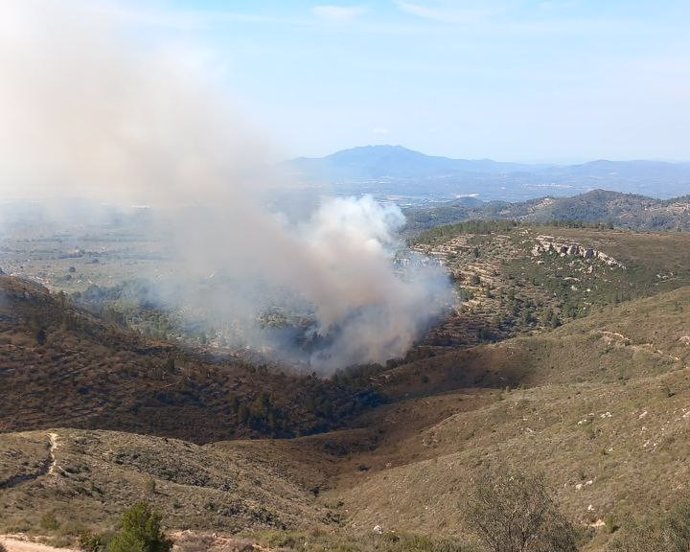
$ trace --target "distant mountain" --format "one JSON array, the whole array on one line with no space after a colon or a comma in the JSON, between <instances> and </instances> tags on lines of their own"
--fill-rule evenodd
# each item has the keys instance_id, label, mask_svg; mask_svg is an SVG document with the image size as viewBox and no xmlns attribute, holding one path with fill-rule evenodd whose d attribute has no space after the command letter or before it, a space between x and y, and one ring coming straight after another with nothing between
<instances>
[{"instance_id":1,"label":"distant mountain","mask_svg":"<svg viewBox=\"0 0 690 552\"><path fill-rule=\"evenodd\" d=\"M456 159L428 155L399 146L380 145L359 147L340 151L321 158L297 158L284 164L292 174L305 183L328 185L334 193L343 195L369 193L380 199L390 198L402 203L415 204L470 195L474 195L483 200L522 201L548 195L559 197L572 196L595 189L601 189L666 198L687 194L690 190L690 163L672 163L652 161L616 161L600 160L574 165L551 165L508 163L486 159L478 160Z\"/></svg>"},{"instance_id":2,"label":"distant mountain","mask_svg":"<svg viewBox=\"0 0 690 552\"><path fill-rule=\"evenodd\" d=\"M578 174L602 176L624 176L633 177L637 176L654 177L658 176L673 177L686 177L690 168L690 163L675 163L643 160L621 161L598 160L581 164L555 168L556 173L559 169L569 172L571 174Z\"/></svg>"},{"instance_id":3,"label":"distant mountain","mask_svg":"<svg viewBox=\"0 0 690 552\"><path fill-rule=\"evenodd\" d=\"M475 160L453 159L445 157L431 156L399 146L380 145L359 147L340 151L322 158L299 158L293 161L294 166L307 173L318 173L345 178L359 179L414 178L444 177L459 173L505 173L526 170L531 166L512 163L503 163L490 160Z\"/></svg>"},{"instance_id":4,"label":"distant mountain","mask_svg":"<svg viewBox=\"0 0 690 552\"><path fill-rule=\"evenodd\" d=\"M438 226L460 222L472 219L503 219L533 222L577 222L589 224L606 224L621 228L640 230L690 230L690 195L664 200L639 195L599 190L595 190L572 197L546 197L520 202L491 201L482 203L468 202L463 198L424 207L412 207L404 210L408 221L408 231L412 233Z\"/></svg>"}]
</instances>

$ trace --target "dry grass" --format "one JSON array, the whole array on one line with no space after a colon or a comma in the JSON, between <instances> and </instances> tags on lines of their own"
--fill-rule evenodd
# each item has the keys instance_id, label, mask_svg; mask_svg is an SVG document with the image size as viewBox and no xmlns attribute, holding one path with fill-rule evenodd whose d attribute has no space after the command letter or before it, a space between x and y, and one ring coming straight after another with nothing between
<instances>
[{"instance_id":1,"label":"dry grass","mask_svg":"<svg viewBox=\"0 0 690 552\"><path fill-rule=\"evenodd\" d=\"M24 531L75 534L84 528L105 529L113 526L123 509L144 497L163 512L168 527L218 529L233 531L250 528L271 528L278 529L314 527L331 523L328 510L318 505L311 493L282 476L279 468L238 450L203 447L172 439L104 431L53 429L59 438L54 472L26 480L2 491L0 502L2 510L2 532ZM47 435L41 431L0 436L1 450L18 450L30 462L37 463L45 457L46 449L37 448L37 443L47 442ZM13 470L22 473L22 465L17 465Z\"/></svg>"},{"instance_id":2,"label":"dry grass","mask_svg":"<svg viewBox=\"0 0 690 552\"><path fill-rule=\"evenodd\" d=\"M690 288L683 288L657 297L630 302L538 336L518 338L400 366L388 374L382 385L397 398L416 395L420 397L383 408L403 427L411 427L408 434L383 443L376 451L359 455L356 461L370 465L369 471L341 476L341 487L331 494L344 501L343 507L352 528L363 530L377 523L389 529L452 534L468 531L462 524L463 497L475 476L488 465L508 464L524 471L537 467L544 472L568 514L584 528L590 527L590 549L599 549L608 538L606 527L615 524L625 527L632 515L643 515L665 507L688 489L690 472L685 459L690 455L690 347L682 337L689 333ZM409 423L432 412L441 412L455 409L440 421L419 429ZM474 381L484 388L470 393L465 387Z\"/></svg>"}]
</instances>

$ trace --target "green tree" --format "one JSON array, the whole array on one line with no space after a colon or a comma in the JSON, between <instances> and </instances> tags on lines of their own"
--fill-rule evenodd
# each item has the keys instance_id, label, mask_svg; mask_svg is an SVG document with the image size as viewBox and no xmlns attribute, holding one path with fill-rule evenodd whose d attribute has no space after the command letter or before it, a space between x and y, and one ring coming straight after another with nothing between
<instances>
[{"instance_id":1,"label":"green tree","mask_svg":"<svg viewBox=\"0 0 690 552\"><path fill-rule=\"evenodd\" d=\"M120 530L108 544L107 552L170 552L173 545L172 541L166 537L161 528L161 515L153 510L147 502L140 502L134 505L123 514L120 525Z\"/></svg>"}]
</instances>

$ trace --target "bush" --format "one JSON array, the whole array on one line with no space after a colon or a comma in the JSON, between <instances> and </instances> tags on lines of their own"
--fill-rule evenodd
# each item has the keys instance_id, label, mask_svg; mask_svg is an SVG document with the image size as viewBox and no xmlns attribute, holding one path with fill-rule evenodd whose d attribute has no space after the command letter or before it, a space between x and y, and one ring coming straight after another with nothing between
<instances>
[{"instance_id":1,"label":"bush","mask_svg":"<svg viewBox=\"0 0 690 552\"><path fill-rule=\"evenodd\" d=\"M121 529L113 538L106 548L107 552L171 552L173 542L165 536L161 528L161 515L153 510L147 502L141 502L136 504L124 513L121 522Z\"/></svg>"},{"instance_id":2,"label":"bush","mask_svg":"<svg viewBox=\"0 0 690 552\"><path fill-rule=\"evenodd\" d=\"M479 478L471 498L467 516L469 524L488 550L492 552L575 552L577 548L574 526L563 516L541 477L510 470L502 470L498 472L487 472Z\"/></svg>"},{"instance_id":3,"label":"bush","mask_svg":"<svg viewBox=\"0 0 690 552\"><path fill-rule=\"evenodd\" d=\"M79 549L85 552L103 552L106 548L108 543L112 538L112 536L107 534L97 534L89 532L82 532L79 536Z\"/></svg>"},{"instance_id":4,"label":"bush","mask_svg":"<svg viewBox=\"0 0 690 552\"><path fill-rule=\"evenodd\" d=\"M60 525L54 513L50 512L44 514L41 519L40 524L42 528L51 531L56 531Z\"/></svg>"}]
</instances>

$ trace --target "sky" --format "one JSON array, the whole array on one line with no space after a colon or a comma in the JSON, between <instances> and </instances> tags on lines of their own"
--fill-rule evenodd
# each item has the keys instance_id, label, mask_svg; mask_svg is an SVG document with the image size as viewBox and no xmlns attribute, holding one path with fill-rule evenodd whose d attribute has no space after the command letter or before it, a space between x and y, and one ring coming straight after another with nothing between
<instances>
[{"instance_id":1,"label":"sky","mask_svg":"<svg viewBox=\"0 0 690 552\"><path fill-rule=\"evenodd\" d=\"M430 154L462 158L483 158L528 162L576 162L595 159L633 159L690 160L690 1L680 0L374 0L354 2L179 0L135 2L111 1L102 8L121 18L139 39L177 44L182 55L203 60L237 111L264 133L283 156L320 156L349 147L370 144L398 144Z\"/></svg>"}]
</instances>

